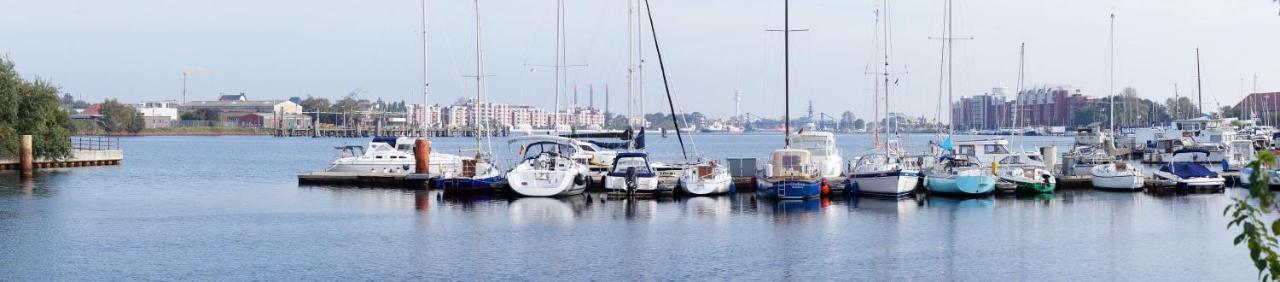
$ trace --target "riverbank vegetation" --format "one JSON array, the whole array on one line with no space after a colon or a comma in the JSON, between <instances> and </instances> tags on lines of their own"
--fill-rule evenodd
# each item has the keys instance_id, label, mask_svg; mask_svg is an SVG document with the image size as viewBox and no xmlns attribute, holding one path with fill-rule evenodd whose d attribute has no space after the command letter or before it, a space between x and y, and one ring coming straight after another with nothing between
<instances>
[{"instance_id":1,"label":"riverbank vegetation","mask_svg":"<svg viewBox=\"0 0 1280 282\"><path fill-rule=\"evenodd\" d=\"M70 137L71 122L67 112L60 107L61 100L58 95L59 89L54 85L38 78L33 81L24 80L17 72L14 64L8 58L0 57L0 158L13 158L20 152L20 135L33 135L33 153L38 158L60 159L69 157L71 152Z\"/></svg>"}]
</instances>

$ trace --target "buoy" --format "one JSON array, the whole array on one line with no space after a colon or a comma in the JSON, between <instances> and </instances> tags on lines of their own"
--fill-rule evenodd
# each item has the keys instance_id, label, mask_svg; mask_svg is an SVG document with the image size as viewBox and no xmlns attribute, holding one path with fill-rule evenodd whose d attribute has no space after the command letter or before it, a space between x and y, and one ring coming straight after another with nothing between
<instances>
[{"instance_id":1,"label":"buoy","mask_svg":"<svg viewBox=\"0 0 1280 282\"><path fill-rule=\"evenodd\" d=\"M821 181L821 194L824 195L828 195L830 191L830 188L827 182L827 178L822 178Z\"/></svg>"}]
</instances>

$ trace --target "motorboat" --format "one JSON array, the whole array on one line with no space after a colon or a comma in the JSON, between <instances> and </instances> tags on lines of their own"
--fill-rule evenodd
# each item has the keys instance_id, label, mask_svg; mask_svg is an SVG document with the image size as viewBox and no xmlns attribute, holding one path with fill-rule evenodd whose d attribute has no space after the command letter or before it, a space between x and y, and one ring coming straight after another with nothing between
<instances>
[{"instance_id":1,"label":"motorboat","mask_svg":"<svg viewBox=\"0 0 1280 282\"><path fill-rule=\"evenodd\" d=\"M337 147L339 154L326 171L333 172L408 174L416 170L414 151L416 138L406 137L376 137L365 146L345 146ZM428 157L429 173L435 174L439 172L456 170L461 168L463 158L456 155L434 152L430 152Z\"/></svg>"},{"instance_id":2,"label":"motorboat","mask_svg":"<svg viewBox=\"0 0 1280 282\"><path fill-rule=\"evenodd\" d=\"M924 171L926 184L925 185L929 192L962 196L983 196L991 194L995 190L996 178L991 172L989 167L984 166L980 159L972 156L955 154L942 156L937 165Z\"/></svg>"},{"instance_id":3,"label":"motorboat","mask_svg":"<svg viewBox=\"0 0 1280 282\"><path fill-rule=\"evenodd\" d=\"M678 187L682 192L694 195L708 195L728 193L731 189L733 184L732 178L726 166L712 159L711 161L686 167L679 178Z\"/></svg>"},{"instance_id":4,"label":"motorboat","mask_svg":"<svg viewBox=\"0 0 1280 282\"><path fill-rule=\"evenodd\" d=\"M903 151L896 149L885 149L872 151L862 155L855 163L846 174L846 180L845 187L847 191L865 194L895 197L904 196L913 192L919 183L920 175L920 166L918 158L907 156Z\"/></svg>"},{"instance_id":5,"label":"motorboat","mask_svg":"<svg viewBox=\"0 0 1280 282\"><path fill-rule=\"evenodd\" d=\"M1069 161L1070 169L1067 173L1074 176L1081 176L1090 175L1094 167L1101 165L1107 165L1115 162L1115 158L1109 155L1104 148L1093 146L1075 146L1068 153L1064 154L1064 159Z\"/></svg>"},{"instance_id":6,"label":"motorboat","mask_svg":"<svg viewBox=\"0 0 1280 282\"><path fill-rule=\"evenodd\" d=\"M1038 154L1019 153L1011 155L999 160L995 169L997 177L1002 181L1016 185L1015 191L1019 193L1033 194L1054 192L1057 182L1053 174L1048 170Z\"/></svg>"},{"instance_id":7,"label":"motorboat","mask_svg":"<svg viewBox=\"0 0 1280 282\"><path fill-rule=\"evenodd\" d=\"M1225 179L1199 162L1171 162L1161 166L1158 171L1153 172L1153 176L1157 179L1161 180L1174 181L1180 189L1193 187L1202 188L1219 189L1224 187L1225 183ZM1207 155L1210 153L1203 151L1182 150L1178 152L1177 155L1190 154L1196 154Z\"/></svg>"},{"instance_id":8,"label":"motorboat","mask_svg":"<svg viewBox=\"0 0 1280 282\"><path fill-rule=\"evenodd\" d=\"M1097 189L1107 190L1139 191L1143 189L1145 182L1144 175L1139 167L1122 161L1118 161L1110 163L1095 165L1090 172L1092 186Z\"/></svg>"},{"instance_id":9,"label":"motorboat","mask_svg":"<svg viewBox=\"0 0 1280 282\"><path fill-rule=\"evenodd\" d=\"M519 137L511 139L508 144L522 143L519 152L523 160L506 174L507 181L512 190L521 195L537 197L567 196L581 194L585 189L590 181L588 177L590 171L584 158L580 159L576 140L555 136L540 136Z\"/></svg>"},{"instance_id":10,"label":"motorboat","mask_svg":"<svg viewBox=\"0 0 1280 282\"><path fill-rule=\"evenodd\" d=\"M1246 166L1240 170L1240 183L1246 188L1250 186L1252 182L1252 178L1255 171L1251 166ZM1280 186L1280 170L1272 169L1264 169L1267 173L1269 178L1267 180L1268 185L1274 189Z\"/></svg>"},{"instance_id":11,"label":"motorboat","mask_svg":"<svg viewBox=\"0 0 1280 282\"><path fill-rule=\"evenodd\" d=\"M819 172L814 165L810 157L810 150L784 148L773 151L770 163L765 165L763 169L757 171L756 177L758 194L764 197L788 200L817 198L822 195L821 189L825 179L820 177Z\"/></svg>"},{"instance_id":12,"label":"motorboat","mask_svg":"<svg viewBox=\"0 0 1280 282\"><path fill-rule=\"evenodd\" d=\"M626 152L618 154L615 158L609 171L604 177L604 185L607 190L611 192L624 192L628 194L643 193L653 193L658 191L658 176L655 168L651 166L647 154L638 152Z\"/></svg>"},{"instance_id":13,"label":"motorboat","mask_svg":"<svg viewBox=\"0 0 1280 282\"><path fill-rule=\"evenodd\" d=\"M1255 160L1257 152L1255 148L1255 142L1251 140L1235 140L1230 142L1228 148L1229 152L1226 158L1222 163L1222 171L1239 171Z\"/></svg>"},{"instance_id":14,"label":"motorboat","mask_svg":"<svg viewBox=\"0 0 1280 282\"><path fill-rule=\"evenodd\" d=\"M1151 146L1153 150L1148 150L1152 155L1144 156L1144 161L1152 163L1185 162L1210 163L1220 163L1227 159L1229 149L1225 143L1197 143L1194 138L1184 137L1168 138L1155 141ZM1180 154L1184 151L1204 152L1206 154Z\"/></svg>"},{"instance_id":15,"label":"motorboat","mask_svg":"<svg viewBox=\"0 0 1280 282\"><path fill-rule=\"evenodd\" d=\"M830 178L840 176L844 162L839 149L836 147L834 136L831 132L803 130L789 137L791 148L808 150L820 176Z\"/></svg>"}]
</instances>

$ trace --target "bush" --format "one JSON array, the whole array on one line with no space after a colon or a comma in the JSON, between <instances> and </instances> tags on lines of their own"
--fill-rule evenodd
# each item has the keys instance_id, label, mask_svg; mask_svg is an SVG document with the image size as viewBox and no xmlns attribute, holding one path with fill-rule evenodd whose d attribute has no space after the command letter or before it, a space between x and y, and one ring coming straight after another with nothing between
<instances>
[{"instance_id":1,"label":"bush","mask_svg":"<svg viewBox=\"0 0 1280 282\"><path fill-rule=\"evenodd\" d=\"M33 135L33 152L36 158L62 159L69 157L71 152L69 127L71 127L69 115L60 108L61 100L57 94L59 90L56 86L38 79L33 82L22 79L16 71L13 63L6 58L0 58L0 158L11 158L17 155L20 149L20 135Z\"/></svg>"}]
</instances>

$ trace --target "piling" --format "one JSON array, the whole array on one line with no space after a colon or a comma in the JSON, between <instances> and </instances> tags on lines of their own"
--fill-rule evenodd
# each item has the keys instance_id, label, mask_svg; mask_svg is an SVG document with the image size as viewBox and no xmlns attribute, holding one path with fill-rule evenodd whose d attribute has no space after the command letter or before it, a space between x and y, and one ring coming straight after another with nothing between
<instances>
[{"instance_id":1,"label":"piling","mask_svg":"<svg viewBox=\"0 0 1280 282\"><path fill-rule=\"evenodd\" d=\"M415 154L415 173L425 175L429 174L429 165L430 141L424 138L420 138L415 141L414 156Z\"/></svg>"},{"instance_id":2,"label":"piling","mask_svg":"<svg viewBox=\"0 0 1280 282\"><path fill-rule=\"evenodd\" d=\"M1046 168L1052 168L1056 167L1058 156L1059 156L1056 151L1056 146L1045 146L1040 148L1040 152L1044 163Z\"/></svg>"},{"instance_id":3,"label":"piling","mask_svg":"<svg viewBox=\"0 0 1280 282\"><path fill-rule=\"evenodd\" d=\"M20 168L22 177L27 178L31 177L35 168L33 164L34 161L33 156L33 143L31 135L22 135L21 138L20 161Z\"/></svg>"}]
</instances>

